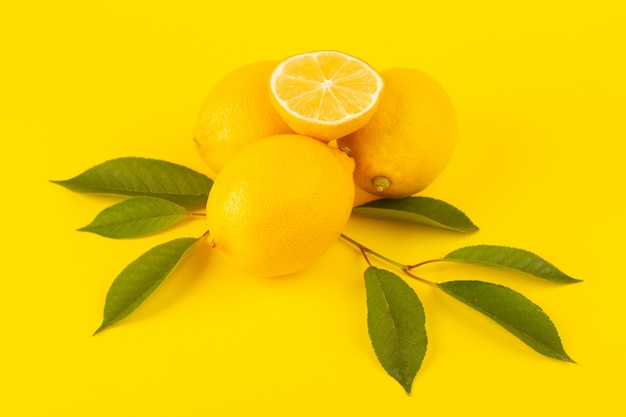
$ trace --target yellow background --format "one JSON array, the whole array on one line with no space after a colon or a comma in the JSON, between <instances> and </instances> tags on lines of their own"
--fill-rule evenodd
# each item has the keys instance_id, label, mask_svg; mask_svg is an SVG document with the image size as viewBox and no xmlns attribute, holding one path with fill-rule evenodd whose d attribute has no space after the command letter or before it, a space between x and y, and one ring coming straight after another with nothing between
<instances>
[{"instance_id":1,"label":"yellow background","mask_svg":"<svg viewBox=\"0 0 626 417\"><path fill-rule=\"evenodd\" d=\"M624 14L616 1L557 2L343 1L291 2L130 1L62 1L4 2L0 8L0 96L2 263L0 286L0 416L155 416L318 415L471 416L624 415L621 381L626 370L623 351L624 237L624 72ZM399 65L423 69L443 84L456 104L460 126L459 146L448 168L423 194L444 200L464 210L482 231L467 235L367 219L352 219L346 231L355 239L404 263L439 257L460 246L483 243L508 245L533 250L585 283L559 286L467 266L431 265L421 275L432 280L481 279L511 286L542 306L557 325L567 351L579 364L572 365L541 357L487 319L429 287L411 281L425 306L430 345L410 398L379 366L368 341L362 272L366 265L354 249L340 241L312 268L291 277L269 280L245 276L205 250L197 250L132 317L96 337L90 336L100 323L105 294L113 278L132 260L156 244L180 236L198 236L205 230L202 220L189 221L169 232L139 240L115 241L75 231L116 199L75 194L47 182L51 179L67 179L100 162L123 155L161 158L207 172L190 141L196 113L205 94L220 77L242 64L318 49L337 49L358 56L380 70Z\"/></svg>"}]
</instances>

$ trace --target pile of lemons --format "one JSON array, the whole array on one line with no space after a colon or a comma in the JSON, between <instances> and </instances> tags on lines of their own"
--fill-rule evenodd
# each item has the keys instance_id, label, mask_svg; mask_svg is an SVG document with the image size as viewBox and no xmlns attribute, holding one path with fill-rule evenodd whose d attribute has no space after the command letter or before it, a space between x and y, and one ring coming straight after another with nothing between
<instances>
[{"instance_id":1,"label":"pile of lemons","mask_svg":"<svg viewBox=\"0 0 626 417\"><path fill-rule=\"evenodd\" d=\"M249 273L262 276L276 276L294 273L313 263L338 239L349 218L354 202L356 188L378 197L403 198L422 191L442 172L451 157L456 139L456 116L451 100L439 83L423 72L409 68L394 68L378 72L362 60L338 51L317 51L293 56L281 61L263 61L241 67L221 79L208 94L200 111L194 133L194 141L201 157L215 174L215 181L207 203L208 239L210 246Z\"/></svg>"}]
</instances>

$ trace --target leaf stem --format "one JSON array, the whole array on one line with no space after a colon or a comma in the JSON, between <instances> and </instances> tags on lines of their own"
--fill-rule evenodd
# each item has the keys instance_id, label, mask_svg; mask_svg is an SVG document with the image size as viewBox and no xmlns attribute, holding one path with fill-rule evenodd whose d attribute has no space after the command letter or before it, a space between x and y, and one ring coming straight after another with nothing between
<instances>
[{"instance_id":1,"label":"leaf stem","mask_svg":"<svg viewBox=\"0 0 626 417\"><path fill-rule=\"evenodd\" d=\"M407 267L403 269L403 272L410 277L423 283L434 287L439 287L436 283L413 274L410 268L411 267Z\"/></svg>"},{"instance_id":2,"label":"leaf stem","mask_svg":"<svg viewBox=\"0 0 626 417\"><path fill-rule=\"evenodd\" d=\"M412 278L428 285L434 286L438 285L435 283L420 277L412 273L412 269L420 265L431 262L436 260L422 262L415 265L408 265L400 263L369 248L363 245L357 241L342 233L340 237L357 248L360 251L368 265L372 265L368 256L368 255L372 255L393 266L394 266L402 271L407 275Z\"/></svg>"},{"instance_id":3,"label":"leaf stem","mask_svg":"<svg viewBox=\"0 0 626 417\"><path fill-rule=\"evenodd\" d=\"M344 234L340 234L342 238L358 248L366 259L367 263L371 265L371 264L367 257L367 254L370 254L400 269L403 269L407 266L391 259L363 245L355 240Z\"/></svg>"},{"instance_id":4,"label":"leaf stem","mask_svg":"<svg viewBox=\"0 0 626 417\"><path fill-rule=\"evenodd\" d=\"M441 262L444 260L440 259L433 259L429 260L423 261L413 265L408 266L409 269L414 269L426 264L437 262Z\"/></svg>"}]
</instances>

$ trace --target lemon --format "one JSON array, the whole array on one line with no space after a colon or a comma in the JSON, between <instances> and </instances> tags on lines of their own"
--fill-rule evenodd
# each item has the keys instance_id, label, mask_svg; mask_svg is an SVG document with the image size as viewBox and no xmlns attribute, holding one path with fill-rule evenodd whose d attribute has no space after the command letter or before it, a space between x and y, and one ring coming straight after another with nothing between
<instances>
[{"instance_id":1,"label":"lemon","mask_svg":"<svg viewBox=\"0 0 626 417\"><path fill-rule=\"evenodd\" d=\"M382 79L373 68L361 60L341 52L333 51L317 51L293 56L281 62L273 72L270 79L270 94L273 104L281 116L295 132L315 137L324 141L330 141L346 135L365 125L375 112L383 86Z\"/></svg>"},{"instance_id":2,"label":"lemon","mask_svg":"<svg viewBox=\"0 0 626 417\"><path fill-rule=\"evenodd\" d=\"M352 178L354 163L346 154L323 142L307 136L291 134L272 136L253 143L235 155L217 176L208 199L206 212L209 231L209 244L218 252L249 273L259 276L279 276L293 273L307 267L322 255L339 237L350 216L354 197L354 186Z\"/></svg>"},{"instance_id":3,"label":"lemon","mask_svg":"<svg viewBox=\"0 0 626 417\"><path fill-rule=\"evenodd\" d=\"M260 61L243 66L226 75L208 93L200 109L194 131L194 140L199 154L213 172L218 173L232 156L250 143L268 136L293 132L272 106L268 93L268 83L271 74L280 61Z\"/></svg>"},{"instance_id":4,"label":"lemon","mask_svg":"<svg viewBox=\"0 0 626 417\"><path fill-rule=\"evenodd\" d=\"M350 153L356 164L354 176L355 183L367 193L388 198L404 198L422 191L434 181L447 165L453 153L457 135L457 126L456 115L451 99L441 85L426 73L413 68L394 68L380 72L386 86L376 112L371 119L363 128L338 140L337 145Z\"/></svg>"}]
</instances>

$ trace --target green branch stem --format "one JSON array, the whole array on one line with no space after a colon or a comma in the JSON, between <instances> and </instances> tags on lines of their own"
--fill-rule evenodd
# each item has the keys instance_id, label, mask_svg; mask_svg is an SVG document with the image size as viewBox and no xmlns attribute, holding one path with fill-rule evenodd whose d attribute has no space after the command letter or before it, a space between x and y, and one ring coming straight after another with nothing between
<instances>
[{"instance_id":1,"label":"green branch stem","mask_svg":"<svg viewBox=\"0 0 626 417\"><path fill-rule=\"evenodd\" d=\"M419 263L407 266L410 270L417 268L426 264L437 262L441 262L443 260L441 259L430 259L432 260L428 260L420 262Z\"/></svg>"},{"instance_id":2,"label":"green branch stem","mask_svg":"<svg viewBox=\"0 0 626 417\"><path fill-rule=\"evenodd\" d=\"M408 276L428 285L435 286L437 285L433 282L425 279L414 274L412 270L424 264L441 261L437 259L425 261L412 265L403 264L377 252L365 246L359 242L344 234L341 234L340 237L352 245L359 249L368 264L371 265L368 255L371 255L401 270Z\"/></svg>"}]
</instances>

